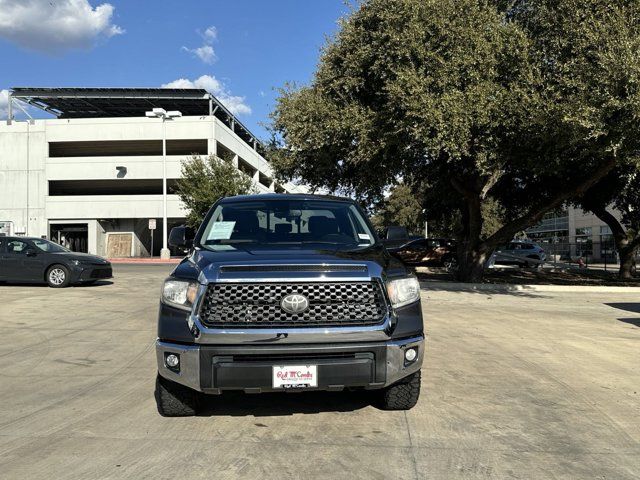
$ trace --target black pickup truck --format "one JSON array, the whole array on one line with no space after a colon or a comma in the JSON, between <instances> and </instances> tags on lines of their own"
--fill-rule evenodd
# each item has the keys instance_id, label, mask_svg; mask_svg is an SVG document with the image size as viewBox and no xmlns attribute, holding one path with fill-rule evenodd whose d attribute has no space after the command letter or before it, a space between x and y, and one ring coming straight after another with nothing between
<instances>
[{"instance_id":1,"label":"black pickup truck","mask_svg":"<svg viewBox=\"0 0 640 480\"><path fill-rule=\"evenodd\" d=\"M364 389L376 391L381 408L401 410L413 408L420 393L420 369L424 354L424 338L419 283L398 260L389 255L358 205L351 200L325 196L289 194L268 194L224 198L213 206L194 236L185 226L172 229L169 242L173 247L189 249L189 253L164 282L161 297L156 348L158 371L155 395L159 413L165 416L195 415L202 394L220 394L228 389L254 393L280 391Z\"/></svg>"}]
</instances>

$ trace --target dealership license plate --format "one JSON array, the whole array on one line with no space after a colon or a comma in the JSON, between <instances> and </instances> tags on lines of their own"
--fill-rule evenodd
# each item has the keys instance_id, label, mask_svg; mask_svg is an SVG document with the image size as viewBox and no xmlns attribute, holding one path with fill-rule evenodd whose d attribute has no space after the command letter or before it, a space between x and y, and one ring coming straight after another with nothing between
<instances>
[{"instance_id":1,"label":"dealership license plate","mask_svg":"<svg viewBox=\"0 0 640 480\"><path fill-rule=\"evenodd\" d=\"M305 365L303 366L273 366L272 374L273 384L273 388L310 388L317 387L317 365Z\"/></svg>"}]
</instances>

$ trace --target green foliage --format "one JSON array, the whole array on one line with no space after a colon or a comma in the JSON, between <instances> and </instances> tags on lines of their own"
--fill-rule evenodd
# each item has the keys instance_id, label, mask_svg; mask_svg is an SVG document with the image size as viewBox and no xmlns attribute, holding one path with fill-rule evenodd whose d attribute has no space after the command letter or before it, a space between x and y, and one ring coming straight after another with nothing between
<instances>
[{"instance_id":1,"label":"green foliage","mask_svg":"<svg viewBox=\"0 0 640 480\"><path fill-rule=\"evenodd\" d=\"M377 230L382 230L386 227L396 225L405 227L410 234L423 234L424 230L424 217L422 213L422 206L419 198L414 194L409 186L403 184L399 184L392 189L389 195L381 204L372 218L372 222Z\"/></svg>"},{"instance_id":2,"label":"green foliage","mask_svg":"<svg viewBox=\"0 0 640 480\"><path fill-rule=\"evenodd\" d=\"M223 159L212 155L204 159L197 155L182 161L182 178L178 179L176 192L187 209L187 224L193 227L198 227L211 206L219 199L223 197L255 193L251 179L235 167L230 159Z\"/></svg>"},{"instance_id":3,"label":"green foliage","mask_svg":"<svg viewBox=\"0 0 640 480\"><path fill-rule=\"evenodd\" d=\"M454 210L461 220L459 235L471 261L480 266L493 247L540 220L544 213L579 195L640 148L640 89L640 2L600 0L517 0L513 1L459 0L363 0L323 51L315 77L310 85L300 88L284 88L273 113L273 129L281 143L271 157L280 179L298 178L314 187L353 193L375 203L399 178L421 196L430 216Z\"/></svg>"}]
</instances>

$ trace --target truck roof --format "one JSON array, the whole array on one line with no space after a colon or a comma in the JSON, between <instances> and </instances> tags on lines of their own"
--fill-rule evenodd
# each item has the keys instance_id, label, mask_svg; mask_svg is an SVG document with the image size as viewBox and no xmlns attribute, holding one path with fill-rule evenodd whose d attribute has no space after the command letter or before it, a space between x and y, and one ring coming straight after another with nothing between
<instances>
[{"instance_id":1,"label":"truck roof","mask_svg":"<svg viewBox=\"0 0 640 480\"><path fill-rule=\"evenodd\" d=\"M307 194L287 194L270 193L268 194L260 194L242 195L223 198L220 203L233 202L253 201L260 200L292 200L296 201L313 200L325 200L355 203L354 199L329 195Z\"/></svg>"}]
</instances>

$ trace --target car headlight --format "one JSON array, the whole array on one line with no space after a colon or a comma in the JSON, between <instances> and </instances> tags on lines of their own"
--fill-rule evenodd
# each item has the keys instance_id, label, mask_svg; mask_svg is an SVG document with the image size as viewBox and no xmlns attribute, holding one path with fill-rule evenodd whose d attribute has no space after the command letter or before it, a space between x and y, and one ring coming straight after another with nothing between
<instances>
[{"instance_id":1,"label":"car headlight","mask_svg":"<svg viewBox=\"0 0 640 480\"><path fill-rule=\"evenodd\" d=\"M162 298L163 302L178 308L190 311L197 297L198 284L194 282L172 279L166 279L162 288Z\"/></svg>"},{"instance_id":2,"label":"car headlight","mask_svg":"<svg viewBox=\"0 0 640 480\"><path fill-rule=\"evenodd\" d=\"M409 304L419 300L420 298L420 286L416 277L412 276L394 280L387 281L387 290L388 296L394 308L398 308Z\"/></svg>"}]
</instances>

